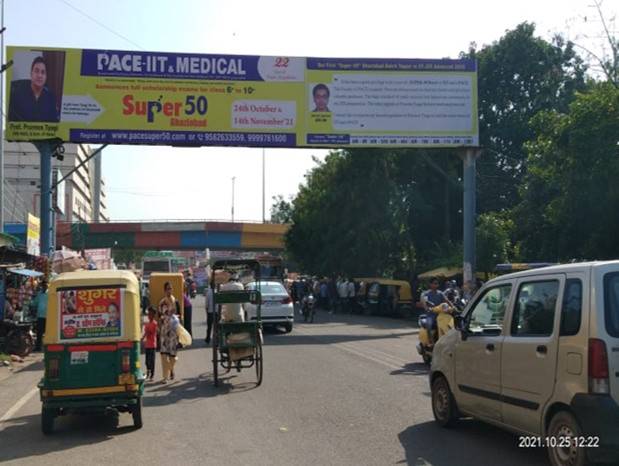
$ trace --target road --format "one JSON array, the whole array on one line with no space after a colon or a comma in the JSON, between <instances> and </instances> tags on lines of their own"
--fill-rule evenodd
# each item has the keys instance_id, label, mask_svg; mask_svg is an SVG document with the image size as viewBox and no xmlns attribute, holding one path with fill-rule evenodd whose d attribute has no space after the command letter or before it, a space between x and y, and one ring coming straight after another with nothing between
<instances>
[{"instance_id":1,"label":"road","mask_svg":"<svg viewBox=\"0 0 619 466\"><path fill-rule=\"evenodd\" d=\"M0 403L11 397L28 401L12 410L10 419L0 425L0 462L34 465L128 464L243 465L418 465L449 466L520 465L541 466L547 464L544 451L518 449L516 436L473 420L464 420L453 430L440 429L433 422L427 372L415 351L416 331L408 321L363 316L335 315L319 312L315 324L296 323L292 334L270 329L265 336L263 386L255 387L253 369L231 374L218 389L212 385L211 353L204 343L203 300L197 298L194 303L194 333L197 337L194 345L180 353L176 381L171 384L147 384L144 402L144 428L133 430L130 414L111 416L69 416L57 419L55 435L44 437L40 431L40 402L37 396L23 397L33 388L41 374L39 364L0 383ZM158 359L156 371L161 374Z\"/></svg>"}]
</instances>

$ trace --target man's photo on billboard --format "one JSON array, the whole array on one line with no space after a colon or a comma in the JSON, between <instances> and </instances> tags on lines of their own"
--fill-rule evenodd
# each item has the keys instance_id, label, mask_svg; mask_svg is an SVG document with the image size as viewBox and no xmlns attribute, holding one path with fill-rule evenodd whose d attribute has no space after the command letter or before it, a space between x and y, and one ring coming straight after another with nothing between
<instances>
[{"instance_id":1,"label":"man's photo on billboard","mask_svg":"<svg viewBox=\"0 0 619 466\"><path fill-rule=\"evenodd\" d=\"M64 74L65 51L24 51L15 53L14 57L13 74L10 88L8 121L18 122L22 121L35 122L59 122L60 120Z\"/></svg>"},{"instance_id":2,"label":"man's photo on billboard","mask_svg":"<svg viewBox=\"0 0 619 466\"><path fill-rule=\"evenodd\" d=\"M312 91L312 97L314 109L313 108L312 112L330 112L330 109L328 107L330 95L330 91L328 86L324 83L320 83L313 86Z\"/></svg>"}]
</instances>

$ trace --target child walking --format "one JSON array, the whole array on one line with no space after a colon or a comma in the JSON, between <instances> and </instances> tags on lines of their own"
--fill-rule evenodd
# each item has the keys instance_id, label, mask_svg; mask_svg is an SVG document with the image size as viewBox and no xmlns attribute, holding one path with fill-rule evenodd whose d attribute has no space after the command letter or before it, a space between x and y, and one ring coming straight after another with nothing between
<instances>
[{"instance_id":1,"label":"child walking","mask_svg":"<svg viewBox=\"0 0 619 466\"><path fill-rule=\"evenodd\" d=\"M146 378L153 381L155 368L155 358L157 334L157 329L158 325L155 319L156 313L156 309L150 305L148 308L148 321L144 326L144 334L142 338L145 344L146 362L147 373Z\"/></svg>"}]
</instances>

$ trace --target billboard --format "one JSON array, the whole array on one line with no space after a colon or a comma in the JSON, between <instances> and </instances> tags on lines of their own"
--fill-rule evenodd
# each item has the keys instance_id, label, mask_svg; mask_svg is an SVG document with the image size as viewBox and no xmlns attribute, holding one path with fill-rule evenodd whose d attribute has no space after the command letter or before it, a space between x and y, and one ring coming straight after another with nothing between
<instances>
[{"instance_id":1,"label":"billboard","mask_svg":"<svg viewBox=\"0 0 619 466\"><path fill-rule=\"evenodd\" d=\"M40 255L40 219L32 214L28 213L27 218L27 232L26 237L27 253L36 256Z\"/></svg>"},{"instance_id":2,"label":"billboard","mask_svg":"<svg viewBox=\"0 0 619 466\"><path fill-rule=\"evenodd\" d=\"M38 47L8 47L8 59L15 63L8 71L7 88L9 110L7 118L7 139L19 141L55 138L77 143L144 144L203 146L313 147L441 147L478 145L477 98L477 68L474 60L317 58L169 53L77 49L54 49Z\"/></svg>"},{"instance_id":3,"label":"billboard","mask_svg":"<svg viewBox=\"0 0 619 466\"><path fill-rule=\"evenodd\" d=\"M60 341L65 341L117 337L122 336L122 326L124 310L123 294L124 290L118 287L94 288L86 289L63 289L58 291L59 326L61 331L60 336Z\"/></svg>"}]
</instances>

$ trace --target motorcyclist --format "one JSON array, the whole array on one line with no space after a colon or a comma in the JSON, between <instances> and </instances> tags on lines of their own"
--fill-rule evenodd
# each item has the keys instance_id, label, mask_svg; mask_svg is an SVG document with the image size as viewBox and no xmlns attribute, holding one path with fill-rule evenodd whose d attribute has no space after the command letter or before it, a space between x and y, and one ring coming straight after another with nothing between
<instances>
[{"instance_id":1,"label":"motorcyclist","mask_svg":"<svg viewBox=\"0 0 619 466\"><path fill-rule=\"evenodd\" d=\"M454 280L452 280L447 282L447 286L444 292L446 299L452 303L455 303L460 297L460 292L457 286L457 282Z\"/></svg>"},{"instance_id":2,"label":"motorcyclist","mask_svg":"<svg viewBox=\"0 0 619 466\"><path fill-rule=\"evenodd\" d=\"M439 290L439 281L435 276L430 280L429 289L422 294L422 300L427 312L427 316L430 332L434 344L434 331L437 327L437 317L435 313L432 309L442 304L449 304L443 292Z\"/></svg>"}]
</instances>

